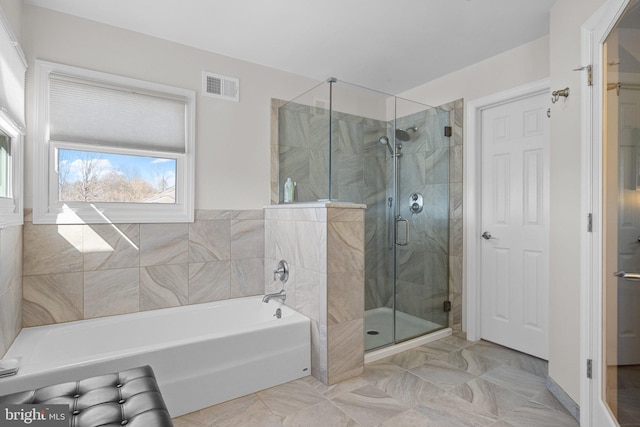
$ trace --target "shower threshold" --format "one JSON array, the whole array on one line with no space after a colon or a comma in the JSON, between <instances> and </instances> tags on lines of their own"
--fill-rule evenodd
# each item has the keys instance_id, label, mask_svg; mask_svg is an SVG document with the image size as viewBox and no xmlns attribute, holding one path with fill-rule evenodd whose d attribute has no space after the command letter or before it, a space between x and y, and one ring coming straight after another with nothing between
<instances>
[{"instance_id":1,"label":"shower threshold","mask_svg":"<svg viewBox=\"0 0 640 427\"><path fill-rule=\"evenodd\" d=\"M389 345L393 340L393 309L386 307L381 307L365 311L364 323L365 327L365 362L369 363L427 343L447 336L451 335L451 329L430 321L416 317L400 311L396 311L396 341L401 343L394 345Z\"/></svg>"}]
</instances>

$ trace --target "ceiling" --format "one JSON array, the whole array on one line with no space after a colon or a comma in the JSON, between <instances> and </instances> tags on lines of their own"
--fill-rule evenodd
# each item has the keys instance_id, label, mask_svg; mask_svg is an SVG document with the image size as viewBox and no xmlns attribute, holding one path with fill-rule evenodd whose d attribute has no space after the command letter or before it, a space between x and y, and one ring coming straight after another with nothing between
<instances>
[{"instance_id":1,"label":"ceiling","mask_svg":"<svg viewBox=\"0 0 640 427\"><path fill-rule=\"evenodd\" d=\"M321 80L330 76L391 94L397 94L547 34L549 30L549 10L556 0L26 0L25 3L59 11L281 70Z\"/></svg>"}]
</instances>

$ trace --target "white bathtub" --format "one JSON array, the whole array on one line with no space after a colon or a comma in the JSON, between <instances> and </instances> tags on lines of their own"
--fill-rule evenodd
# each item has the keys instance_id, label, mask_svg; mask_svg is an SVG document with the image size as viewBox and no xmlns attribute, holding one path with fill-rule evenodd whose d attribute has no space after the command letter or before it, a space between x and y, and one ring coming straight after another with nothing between
<instances>
[{"instance_id":1,"label":"white bathtub","mask_svg":"<svg viewBox=\"0 0 640 427\"><path fill-rule=\"evenodd\" d=\"M310 371L310 319L277 302L261 303L261 297L246 297L218 302L194 305L23 329L3 359L22 357L22 365L17 375L0 379L0 395L149 364L153 369L170 413L173 417L309 375ZM282 318L273 317L278 307L282 310Z\"/></svg>"}]
</instances>

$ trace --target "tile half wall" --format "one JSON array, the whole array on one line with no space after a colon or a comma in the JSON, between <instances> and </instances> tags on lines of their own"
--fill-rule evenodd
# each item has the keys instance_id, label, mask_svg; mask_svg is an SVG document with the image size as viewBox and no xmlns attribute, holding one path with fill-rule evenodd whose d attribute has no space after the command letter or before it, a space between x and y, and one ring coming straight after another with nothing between
<instances>
[{"instance_id":1,"label":"tile half wall","mask_svg":"<svg viewBox=\"0 0 640 427\"><path fill-rule=\"evenodd\" d=\"M28 327L70 321L264 294L264 210L197 210L195 223L186 224L34 225L29 215L25 217L23 261L23 326Z\"/></svg>"}]
</instances>

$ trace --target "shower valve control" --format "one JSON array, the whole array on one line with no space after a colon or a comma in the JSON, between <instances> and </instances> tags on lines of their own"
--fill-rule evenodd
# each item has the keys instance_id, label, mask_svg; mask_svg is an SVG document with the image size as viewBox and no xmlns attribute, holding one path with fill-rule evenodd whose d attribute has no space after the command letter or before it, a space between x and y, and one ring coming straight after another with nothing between
<instances>
[{"instance_id":1,"label":"shower valve control","mask_svg":"<svg viewBox=\"0 0 640 427\"><path fill-rule=\"evenodd\" d=\"M418 213L422 212L424 206L424 202L422 194L418 193L413 193L410 195L409 206L410 212L415 214Z\"/></svg>"}]
</instances>

